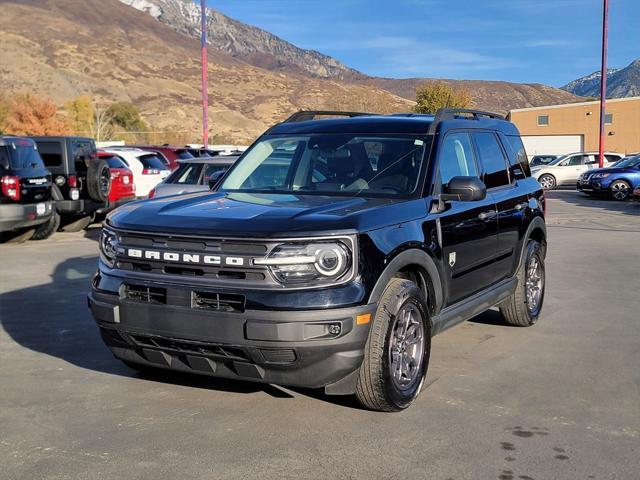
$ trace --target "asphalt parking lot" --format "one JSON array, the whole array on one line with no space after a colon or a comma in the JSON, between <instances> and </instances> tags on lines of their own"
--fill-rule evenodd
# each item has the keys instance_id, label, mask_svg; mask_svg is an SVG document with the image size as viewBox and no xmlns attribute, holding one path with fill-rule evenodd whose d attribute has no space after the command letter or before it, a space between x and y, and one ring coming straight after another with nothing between
<instances>
[{"instance_id":1,"label":"asphalt parking lot","mask_svg":"<svg viewBox=\"0 0 640 480\"><path fill-rule=\"evenodd\" d=\"M493 310L434 339L427 389L409 410L394 415L363 411L349 398L324 396L320 393L165 373L142 376L116 361L103 345L86 306L86 291L97 260L97 228L80 234L58 234L48 241L0 246L0 479L226 478L236 479L267 478L318 479L322 478L515 479L638 479L640 472L640 203L619 203L590 199L576 192L562 191L550 194L548 224L547 290L543 317L536 326L526 329L503 326Z\"/></svg>"}]
</instances>

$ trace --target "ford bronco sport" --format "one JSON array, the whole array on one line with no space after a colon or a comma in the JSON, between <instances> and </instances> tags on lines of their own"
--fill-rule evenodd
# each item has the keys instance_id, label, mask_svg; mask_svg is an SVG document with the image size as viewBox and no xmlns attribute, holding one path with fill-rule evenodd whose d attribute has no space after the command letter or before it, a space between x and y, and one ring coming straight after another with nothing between
<instances>
[{"instance_id":1,"label":"ford bronco sport","mask_svg":"<svg viewBox=\"0 0 640 480\"><path fill-rule=\"evenodd\" d=\"M336 112L300 112L263 134L210 191L136 202L122 207L108 216L100 240L100 262L87 300L105 342L117 357L133 368L157 367L220 377L302 387L323 388L327 394L354 394L366 408L389 412L406 408L419 394L428 368L431 337L496 305L509 325L530 326L537 321L544 300L546 236L544 217L545 201L541 187L530 175L527 158L516 126L497 115L473 110L440 110L435 116L411 114L382 115Z\"/></svg>"}]
</instances>

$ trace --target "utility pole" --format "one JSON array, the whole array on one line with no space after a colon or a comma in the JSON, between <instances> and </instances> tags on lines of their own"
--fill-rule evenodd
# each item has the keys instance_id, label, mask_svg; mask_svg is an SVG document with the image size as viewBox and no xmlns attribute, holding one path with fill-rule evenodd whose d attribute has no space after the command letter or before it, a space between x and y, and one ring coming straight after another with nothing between
<instances>
[{"instance_id":1,"label":"utility pole","mask_svg":"<svg viewBox=\"0 0 640 480\"><path fill-rule=\"evenodd\" d=\"M602 46L601 82L600 107L600 124L599 147L599 168L603 168L604 162L605 140L605 128L606 106L607 74L607 48L608 26L608 0L604 0L603 11Z\"/></svg>"},{"instance_id":2,"label":"utility pole","mask_svg":"<svg viewBox=\"0 0 640 480\"><path fill-rule=\"evenodd\" d=\"M206 9L205 0L201 0L201 30L202 80L201 88L202 92L202 112L203 142L204 148L208 148L208 95L207 72L207 34Z\"/></svg>"}]
</instances>

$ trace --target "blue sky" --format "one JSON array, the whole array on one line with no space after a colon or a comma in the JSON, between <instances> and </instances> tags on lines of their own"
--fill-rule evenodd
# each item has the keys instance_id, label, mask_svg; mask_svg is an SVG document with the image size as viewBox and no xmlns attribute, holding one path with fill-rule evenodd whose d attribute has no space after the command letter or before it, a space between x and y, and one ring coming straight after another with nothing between
<instances>
[{"instance_id":1,"label":"blue sky","mask_svg":"<svg viewBox=\"0 0 640 480\"><path fill-rule=\"evenodd\" d=\"M523 82L537 82L557 86L600 69L600 51L602 0L207 0L207 5L243 22L263 28L301 47L318 50L370 75L394 77L438 77L464 79L489 79ZM624 67L640 55L640 0L610 0L609 67Z\"/></svg>"}]
</instances>

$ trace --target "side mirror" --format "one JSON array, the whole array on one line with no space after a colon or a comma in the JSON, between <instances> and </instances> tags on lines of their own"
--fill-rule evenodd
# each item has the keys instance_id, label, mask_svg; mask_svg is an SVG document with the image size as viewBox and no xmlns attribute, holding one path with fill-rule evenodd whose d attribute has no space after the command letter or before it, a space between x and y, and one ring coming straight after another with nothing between
<instances>
[{"instance_id":1,"label":"side mirror","mask_svg":"<svg viewBox=\"0 0 640 480\"><path fill-rule=\"evenodd\" d=\"M441 197L442 200L447 201L453 200L460 201L479 201L486 198L486 186L480 178L473 176L458 176L452 178L447 185L444 186L444 191Z\"/></svg>"},{"instance_id":2,"label":"side mirror","mask_svg":"<svg viewBox=\"0 0 640 480\"><path fill-rule=\"evenodd\" d=\"M214 190L217 186L220 180L223 176L225 172L226 171L220 170L211 174L208 180L209 189Z\"/></svg>"}]
</instances>

